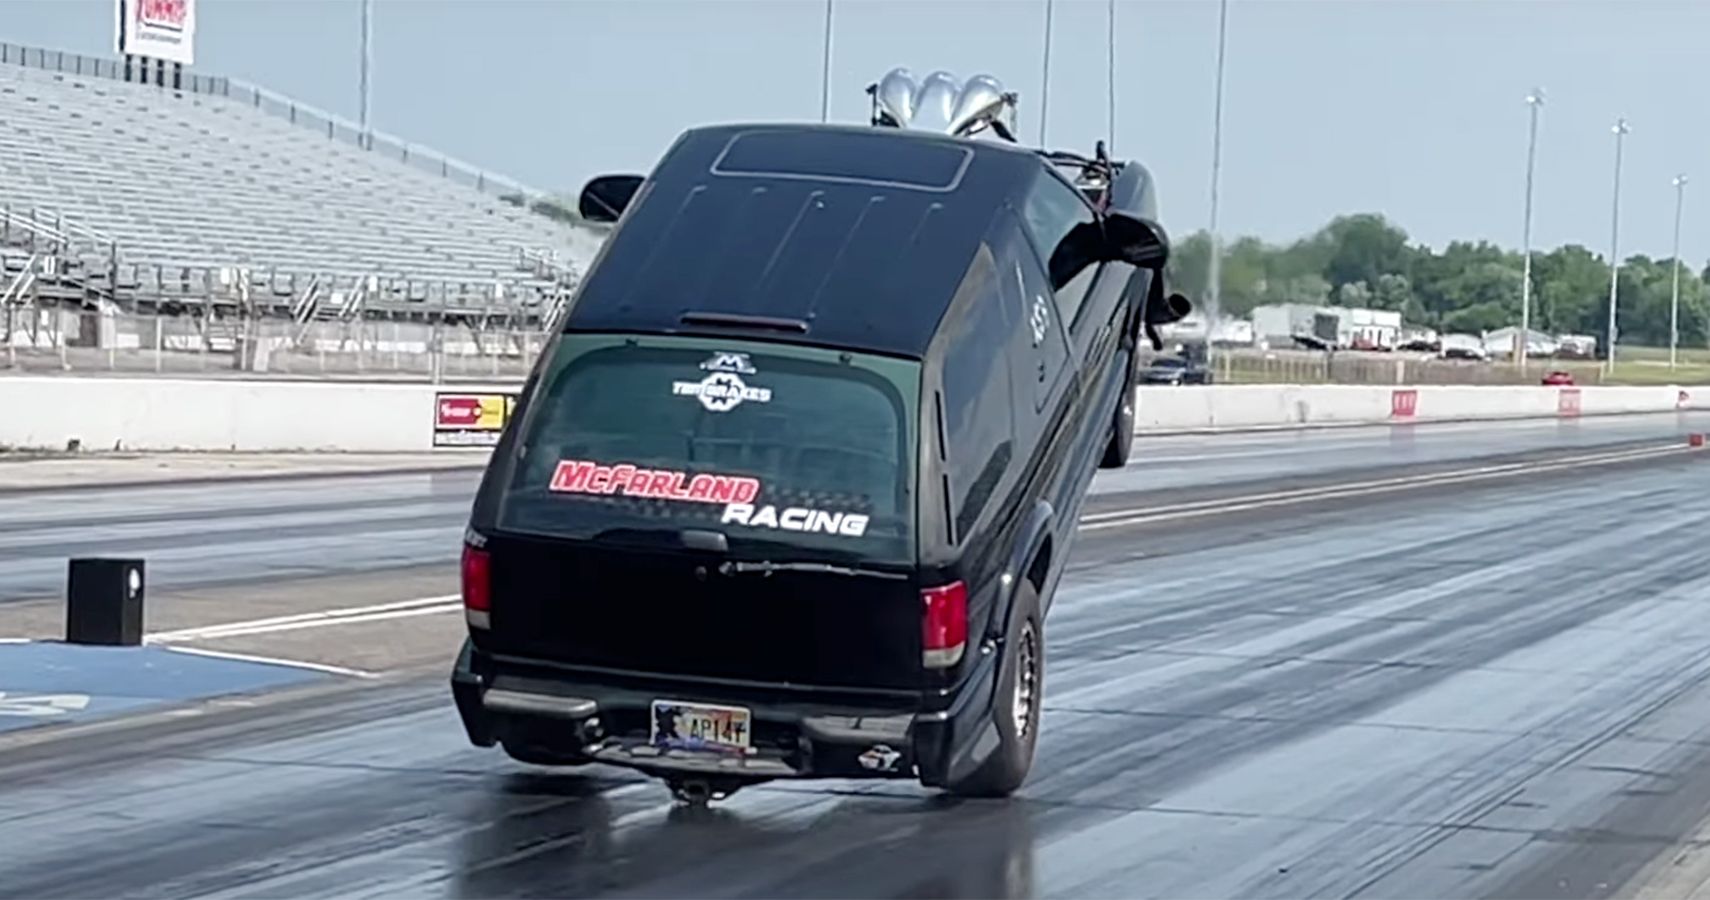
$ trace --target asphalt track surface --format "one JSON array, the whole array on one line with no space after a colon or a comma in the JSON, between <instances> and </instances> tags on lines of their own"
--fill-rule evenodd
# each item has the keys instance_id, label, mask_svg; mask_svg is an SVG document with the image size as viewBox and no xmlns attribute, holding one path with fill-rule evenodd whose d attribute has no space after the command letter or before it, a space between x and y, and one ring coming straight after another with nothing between
<instances>
[{"instance_id":1,"label":"asphalt track surface","mask_svg":"<svg viewBox=\"0 0 1710 900\"><path fill-rule=\"evenodd\" d=\"M151 591L373 572L453 560L479 474L473 470L439 473L52 491L0 492L0 601L61 595L67 557L96 553L147 558ZM1357 471L1369 467L1437 463L1539 449L1585 448L1710 430L1710 411L1583 419L1368 427L1140 439L1136 443L1136 461L1126 470L1097 476L1094 493L1165 490Z\"/></svg>"},{"instance_id":2,"label":"asphalt track surface","mask_svg":"<svg viewBox=\"0 0 1710 900\"><path fill-rule=\"evenodd\" d=\"M1710 454L1693 455L1083 534L1047 625L1046 723L1031 780L1011 802L953 802L907 783L777 783L751 788L706 812L676 808L656 783L612 769L545 771L467 746L448 701L443 671L255 707L218 720L169 722L0 753L0 893L9 896L693 896L1602 897L1621 891L1710 812L1710 551L1705 551ZM238 493L227 486L84 494L81 513L38 504L0 510L56 519L65 530L82 514L145 517L97 524L79 539L104 549L169 547L194 534L211 549L157 567L185 584L233 578L232 565L264 565L274 579L449 559L473 477L444 475L274 486ZM1546 449L1676 437L1706 417L1671 415L1618 420L1161 439L1137 444L1154 462L1100 482L1107 494L1144 477L1181 490ZM28 594L27 547L31 529L0 535L0 596ZM289 514L255 508L258 491L278 502L318 508ZM154 545L156 527L176 527L176 540ZM303 534L269 516L301 515Z\"/></svg>"}]
</instances>

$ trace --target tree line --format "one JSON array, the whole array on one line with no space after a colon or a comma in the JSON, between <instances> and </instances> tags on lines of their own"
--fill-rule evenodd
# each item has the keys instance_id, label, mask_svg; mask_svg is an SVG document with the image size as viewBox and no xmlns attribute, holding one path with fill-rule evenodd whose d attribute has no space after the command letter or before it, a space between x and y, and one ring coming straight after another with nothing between
<instances>
[{"instance_id":1,"label":"tree line","mask_svg":"<svg viewBox=\"0 0 1710 900\"><path fill-rule=\"evenodd\" d=\"M1524 255L1487 242L1454 241L1439 251L1410 241L1408 234L1377 213L1340 216L1310 236L1286 245L1271 245L1251 236L1225 241L1222 265L1221 307L1227 315L1245 316L1255 305L1299 303L1401 311L1406 326L1434 328L1443 333L1477 333L1519 324ZM1531 327L1547 333L1593 335L1605 346L1609 296L1609 268L1606 258L1582 245L1570 244L1546 251L1533 250ZM1620 269L1617 338L1621 344L1667 346L1669 339L1673 261L1640 255L1626 257ZM1680 274L1680 345L1710 347L1710 266L1696 270L1683 261ZM1168 269L1171 285L1202 305L1207 294L1210 235L1201 231L1175 241Z\"/></svg>"}]
</instances>

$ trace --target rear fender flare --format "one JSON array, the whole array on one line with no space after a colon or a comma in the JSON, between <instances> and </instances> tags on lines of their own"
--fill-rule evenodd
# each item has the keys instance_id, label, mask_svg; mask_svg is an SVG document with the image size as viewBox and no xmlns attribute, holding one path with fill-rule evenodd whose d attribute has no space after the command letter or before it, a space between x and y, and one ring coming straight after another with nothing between
<instances>
[{"instance_id":1,"label":"rear fender flare","mask_svg":"<svg viewBox=\"0 0 1710 900\"><path fill-rule=\"evenodd\" d=\"M987 624L981 644L1001 648L1006 638L1014 610L1015 588L1025 576L1031 564L1052 534L1055 511L1049 501L1040 499L1023 522L1004 568L994 611ZM961 741L948 759L948 770L960 773L981 765L996 747L997 730L991 718L998 695L1004 663L1001 657L992 661L993 676L976 701L983 724ZM1044 616L1046 590L1040 590L1040 615Z\"/></svg>"},{"instance_id":2,"label":"rear fender flare","mask_svg":"<svg viewBox=\"0 0 1710 900\"><path fill-rule=\"evenodd\" d=\"M1016 585L1023 579L1037 554L1051 535L1055 512L1049 501L1041 499L1032 508L1018 532L1018 536L1003 570L1006 581L1000 583L996 609L986 628L986 640L995 643L1000 642L1008 632ZM1042 612L1046 593L1043 585L1040 589Z\"/></svg>"}]
</instances>

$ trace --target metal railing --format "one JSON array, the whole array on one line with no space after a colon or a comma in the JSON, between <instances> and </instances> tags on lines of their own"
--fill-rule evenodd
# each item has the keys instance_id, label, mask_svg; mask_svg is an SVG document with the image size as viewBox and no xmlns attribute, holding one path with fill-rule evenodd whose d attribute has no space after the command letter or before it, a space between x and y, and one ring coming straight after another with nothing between
<instances>
[{"instance_id":1,"label":"metal railing","mask_svg":"<svg viewBox=\"0 0 1710 900\"><path fill-rule=\"evenodd\" d=\"M1602 383L1602 374L1592 365L1560 360L1535 360L1525 371L1510 362L1446 359L1415 352L1373 353L1346 351L1329 354L1308 351L1229 348L1217 352L1214 375L1218 383L1366 384L1398 385L1405 384L1491 385L1536 384L1551 369L1570 369L1580 383Z\"/></svg>"},{"instance_id":2,"label":"metal railing","mask_svg":"<svg viewBox=\"0 0 1710 900\"><path fill-rule=\"evenodd\" d=\"M0 207L0 243L23 247L30 250L45 249L51 252L60 253L69 249L71 242L69 236L63 231L37 221L34 215L21 215L6 207ZM46 245L44 249L37 246L38 240ZM23 232L23 238L19 238L16 232Z\"/></svg>"},{"instance_id":3,"label":"metal railing","mask_svg":"<svg viewBox=\"0 0 1710 900\"><path fill-rule=\"evenodd\" d=\"M414 169L439 176L495 196L520 194L529 199L551 197L549 193L451 156L372 128L365 129L347 118L241 79L167 70L164 84L157 84L140 61L132 67L123 59L103 58L0 42L0 64L11 64L52 72L140 84L161 89L230 99L356 147L408 164Z\"/></svg>"},{"instance_id":4,"label":"metal railing","mask_svg":"<svg viewBox=\"0 0 1710 900\"><path fill-rule=\"evenodd\" d=\"M39 268L43 265L44 255L40 250L31 254L0 295L0 306L23 305L25 296L35 281Z\"/></svg>"},{"instance_id":5,"label":"metal railing","mask_svg":"<svg viewBox=\"0 0 1710 900\"><path fill-rule=\"evenodd\" d=\"M537 327L473 324L461 317L432 316L420 321L322 320L298 324L286 319L257 319L235 316L137 314L107 310L94 315L50 308L10 305L0 312L0 370L41 374L104 373L122 375L182 374L209 377L351 379L369 381L515 381L525 377L544 347L548 335Z\"/></svg>"}]
</instances>

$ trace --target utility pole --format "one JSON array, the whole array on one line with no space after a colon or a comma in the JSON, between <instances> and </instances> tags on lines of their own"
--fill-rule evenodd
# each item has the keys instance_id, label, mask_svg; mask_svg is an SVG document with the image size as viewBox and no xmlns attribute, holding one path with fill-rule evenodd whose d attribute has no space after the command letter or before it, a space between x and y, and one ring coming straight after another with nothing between
<instances>
[{"instance_id":1,"label":"utility pole","mask_svg":"<svg viewBox=\"0 0 1710 900\"><path fill-rule=\"evenodd\" d=\"M372 54L371 36L372 0L361 0L361 44L359 122L362 133L360 137L364 148L371 148L372 142L370 135L371 80Z\"/></svg>"},{"instance_id":2,"label":"utility pole","mask_svg":"<svg viewBox=\"0 0 1710 900\"><path fill-rule=\"evenodd\" d=\"M822 123L829 122L829 84L832 44L833 0L826 0L824 14L824 33L822 55L822 102L821 119Z\"/></svg>"},{"instance_id":3,"label":"utility pole","mask_svg":"<svg viewBox=\"0 0 1710 900\"><path fill-rule=\"evenodd\" d=\"M1045 0L1045 24L1042 66L1043 72L1040 104L1039 147L1044 148L1046 143L1047 111L1049 91L1050 59L1054 0Z\"/></svg>"},{"instance_id":4,"label":"utility pole","mask_svg":"<svg viewBox=\"0 0 1710 900\"><path fill-rule=\"evenodd\" d=\"M1610 264L1611 272L1608 314L1605 376L1612 376L1614 372L1617 339L1617 316L1619 261L1618 250L1620 183L1623 139L1631 130L1627 120L1620 118L1612 128L1615 140L1614 175L1613 179Z\"/></svg>"},{"instance_id":5,"label":"utility pole","mask_svg":"<svg viewBox=\"0 0 1710 900\"><path fill-rule=\"evenodd\" d=\"M1670 368L1674 369L1677 365L1680 272L1680 235L1684 193L1687 177L1684 173L1677 176L1672 180L1677 192L1673 236L1673 268L1671 297Z\"/></svg>"},{"instance_id":6,"label":"utility pole","mask_svg":"<svg viewBox=\"0 0 1710 900\"><path fill-rule=\"evenodd\" d=\"M1539 115L1545 99L1543 90L1535 88L1525 97L1530 109L1530 118L1525 189L1523 237L1524 253L1521 322L1516 355L1520 371L1523 377L1528 360L1532 282L1531 276L1532 260L1531 232L1533 213L1533 195L1535 162Z\"/></svg>"},{"instance_id":7,"label":"utility pole","mask_svg":"<svg viewBox=\"0 0 1710 900\"><path fill-rule=\"evenodd\" d=\"M1116 51L1115 26L1116 0L1107 0L1107 124L1106 135L1107 147L1114 155L1114 140L1116 124Z\"/></svg>"},{"instance_id":8,"label":"utility pole","mask_svg":"<svg viewBox=\"0 0 1710 900\"><path fill-rule=\"evenodd\" d=\"M1228 0L1220 0L1214 100L1214 114L1211 171L1210 209L1208 226L1209 250L1207 281L1208 301L1206 315L1206 368L1215 372L1213 360L1215 330L1221 315L1221 261L1222 249L1218 220L1220 193L1222 123L1227 24Z\"/></svg>"}]
</instances>

